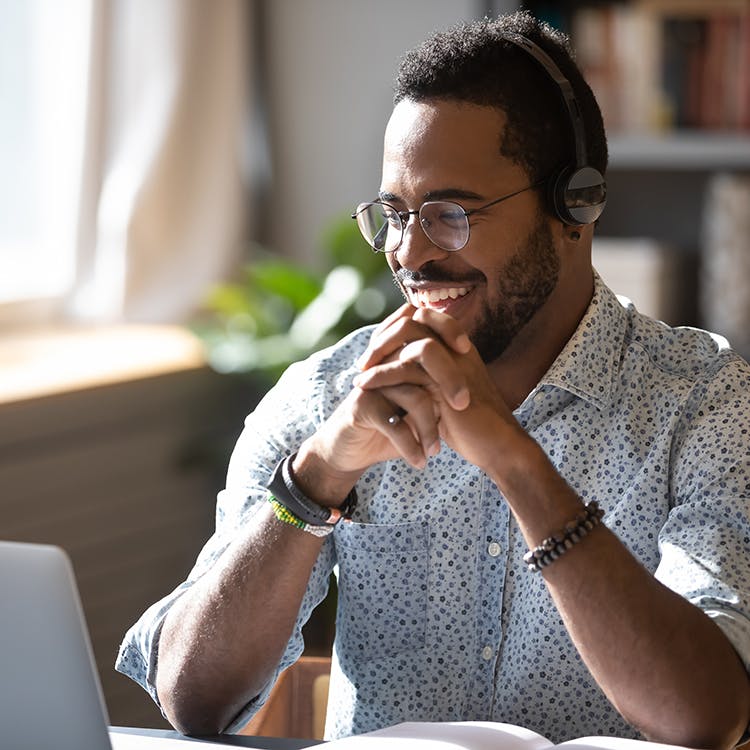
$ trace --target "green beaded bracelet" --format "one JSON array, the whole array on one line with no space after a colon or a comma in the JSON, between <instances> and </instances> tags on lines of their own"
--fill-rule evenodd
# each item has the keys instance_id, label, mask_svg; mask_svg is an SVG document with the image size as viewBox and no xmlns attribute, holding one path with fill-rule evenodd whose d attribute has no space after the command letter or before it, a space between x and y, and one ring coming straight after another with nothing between
<instances>
[{"instance_id":1,"label":"green beaded bracelet","mask_svg":"<svg viewBox=\"0 0 750 750\"><path fill-rule=\"evenodd\" d=\"M267 498L273 509L275 517L280 521L300 529L317 537L325 537L334 530L334 526L318 526L307 523L291 512L286 506L281 503L271 494Z\"/></svg>"}]
</instances>

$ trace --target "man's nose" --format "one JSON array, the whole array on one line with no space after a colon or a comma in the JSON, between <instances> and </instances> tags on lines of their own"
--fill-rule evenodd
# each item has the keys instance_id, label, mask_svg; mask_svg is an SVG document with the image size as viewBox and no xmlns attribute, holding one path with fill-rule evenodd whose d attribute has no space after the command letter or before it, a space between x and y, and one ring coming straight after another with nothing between
<instances>
[{"instance_id":1,"label":"man's nose","mask_svg":"<svg viewBox=\"0 0 750 750\"><path fill-rule=\"evenodd\" d=\"M417 270L427 262L438 259L444 259L449 253L432 242L423 230L418 216L410 216L403 233L402 242L394 254L396 260L400 266L412 270Z\"/></svg>"}]
</instances>

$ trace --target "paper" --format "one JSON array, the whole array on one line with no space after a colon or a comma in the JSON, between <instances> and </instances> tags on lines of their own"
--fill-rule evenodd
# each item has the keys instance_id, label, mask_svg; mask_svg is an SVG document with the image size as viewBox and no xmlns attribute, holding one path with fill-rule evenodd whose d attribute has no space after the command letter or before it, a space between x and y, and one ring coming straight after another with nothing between
<instances>
[{"instance_id":1,"label":"paper","mask_svg":"<svg viewBox=\"0 0 750 750\"><path fill-rule=\"evenodd\" d=\"M547 739L531 730L510 724L490 722L445 722L439 723L413 722L400 724L373 732L333 741L326 745L326 750L551 750L555 746ZM557 746L566 750L677 750L674 746L629 739L605 736L593 736L568 741Z\"/></svg>"},{"instance_id":2,"label":"paper","mask_svg":"<svg viewBox=\"0 0 750 750\"><path fill-rule=\"evenodd\" d=\"M531 730L510 724L477 721L473 722L408 722L363 734L331 741L325 745L325 750L551 750L555 746L545 738ZM122 732L110 729L110 736L113 750L186 750L197 745L188 740ZM670 745L613 737L593 736L568 741L557 746L566 750L685 750ZM199 748L209 750L228 747L224 744L201 741Z\"/></svg>"},{"instance_id":3,"label":"paper","mask_svg":"<svg viewBox=\"0 0 750 750\"><path fill-rule=\"evenodd\" d=\"M414 722L400 724L365 734L333 741L326 746L326 750L414 750L549 750L551 743L543 737L533 731L509 724L489 722L451 722L431 723Z\"/></svg>"}]
</instances>

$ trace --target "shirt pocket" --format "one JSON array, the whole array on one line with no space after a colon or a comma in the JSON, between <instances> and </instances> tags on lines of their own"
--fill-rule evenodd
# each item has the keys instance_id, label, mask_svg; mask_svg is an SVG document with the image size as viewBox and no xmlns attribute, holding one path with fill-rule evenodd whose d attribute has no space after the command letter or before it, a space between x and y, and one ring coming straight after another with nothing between
<instances>
[{"instance_id":1,"label":"shirt pocket","mask_svg":"<svg viewBox=\"0 0 750 750\"><path fill-rule=\"evenodd\" d=\"M339 571L338 577L337 648L340 659L368 660L392 656L424 646L426 630L429 559L429 524L425 522L379 525L346 522L338 525L335 536Z\"/></svg>"}]
</instances>

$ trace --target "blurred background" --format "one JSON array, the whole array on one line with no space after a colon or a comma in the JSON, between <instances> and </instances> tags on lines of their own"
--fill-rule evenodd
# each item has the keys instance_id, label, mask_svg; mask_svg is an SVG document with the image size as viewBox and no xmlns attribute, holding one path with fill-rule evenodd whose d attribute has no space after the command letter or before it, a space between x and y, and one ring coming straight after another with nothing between
<instances>
[{"instance_id":1,"label":"blurred background","mask_svg":"<svg viewBox=\"0 0 750 750\"><path fill-rule=\"evenodd\" d=\"M383 260L365 248L349 215L355 204L377 194L383 130L391 109L391 83L400 55L432 31L462 20L516 9L521 3L470 0L101 0L0 0L0 434L0 538L59 543L73 558L113 725L165 725L145 694L111 669L120 638L144 608L180 582L212 528L215 496L242 419L287 364L358 326L378 319L398 301ZM595 241L595 264L609 284L648 313L671 324L700 325L724 334L746 357L750 352L750 8L748 0L615 0L608 2L530 2L523 5L571 34L579 60L600 100L610 136L609 202ZM308 650L325 653L332 636L331 617L324 612L308 629Z\"/></svg>"}]
</instances>

